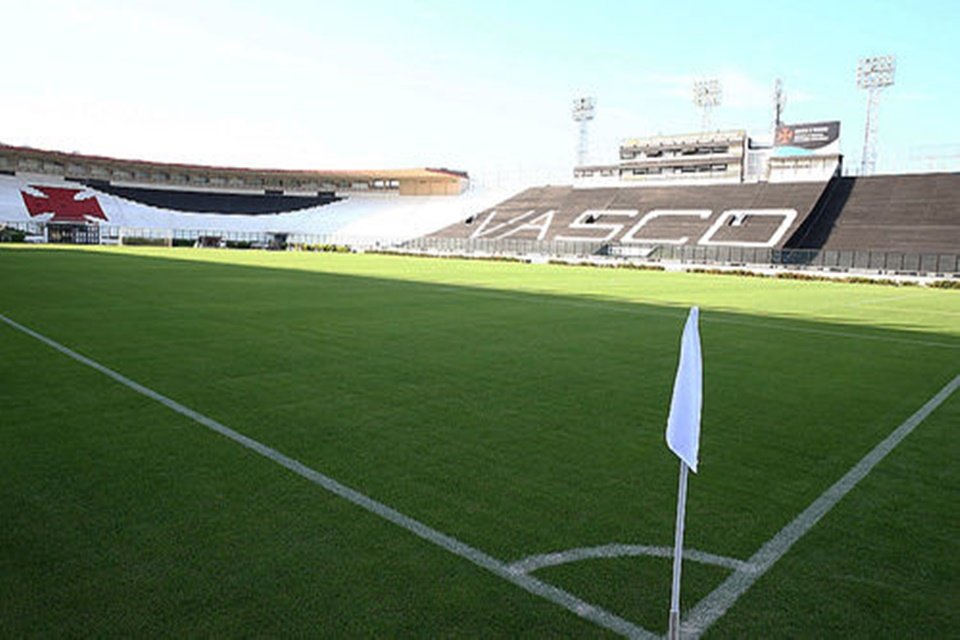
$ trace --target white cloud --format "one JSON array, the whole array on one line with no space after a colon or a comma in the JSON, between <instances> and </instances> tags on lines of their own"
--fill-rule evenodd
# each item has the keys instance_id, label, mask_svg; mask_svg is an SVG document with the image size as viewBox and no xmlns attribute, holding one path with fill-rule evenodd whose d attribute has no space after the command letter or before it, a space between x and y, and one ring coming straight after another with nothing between
<instances>
[{"instance_id":1,"label":"white cloud","mask_svg":"<svg viewBox=\"0 0 960 640\"><path fill-rule=\"evenodd\" d=\"M766 107L770 105L772 100L772 83L763 83L739 71L727 70L719 74L719 78L723 91L723 104L733 108L747 108Z\"/></svg>"}]
</instances>

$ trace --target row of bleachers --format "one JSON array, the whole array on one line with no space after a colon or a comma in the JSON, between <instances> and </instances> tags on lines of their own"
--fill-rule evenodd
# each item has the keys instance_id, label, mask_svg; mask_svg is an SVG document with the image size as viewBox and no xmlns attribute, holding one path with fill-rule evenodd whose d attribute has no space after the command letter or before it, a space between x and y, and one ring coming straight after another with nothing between
<instances>
[{"instance_id":1,"label":"row of bleachers","mask_svg":"<svg viewBox=\"0 0 960 640\"><path fill-rule=\"evenodd\" d=\"M960 174L928 174L838 178L831 182L820 206L787 244L791 248L820 249L835 251L864 250L927 253L960 253Z\"/></svg>"},{"instance_id":2,"label":"row of bleachers","mask_svg":"<svg viewBox=\"0 0 960 640\"><path fill-rule=\"evenodd\" d=\"M84 185L105 193L137 203L168 210L202 213L237 214L252 215L287 212L322 206L340 200L334 193L320 192L308 195L296 195L266 192L254 193L215 191L203 191L114 185L103 181L82 181Z\"/></svg>"},{"instance_id":3,"label":"row of bleachers","mask_svg":"<svg viewBox=\"0 0 960 640\"><path fill-rule=\"evenodd\" d=\"M668 244L694 244L709 235L711 242L733 244L744 243L778 247L797 230L813 208L824 189L824 183L809 183L789 184L744 184L711 186L577 189L570 187L539 187L528 189L501 203L435 233L434 237L506 239L554 241L572 237L617 242L660 244L663 239ZM776 231L787 218L780 214L766 214L762 210L791 210L797 213L788 228L777 236ZM646 215L657 210L672 212L653 217L630 238L630 230ZM746 210L746 214L727 215L720 227L714 228L723 212ZM682 212L691 210L700 212L692 216ZM621 225L615 233L611 225ZM584 218L588 210L596 213Z\"/></svg>"},{"instance_id":4,"label":"row of bleachers","mask_svg":"<svg viewBox=\"0 0 960 640\"><path fill-rule=\"evenodd\" d=\"M0 222L50 224L100 224L116 229L205 232L217 234L242 233L282 233L316 236L348 236L355 239L372 238L382 241L404 240L431 232L501 200L508 194L501 191L474 190L458 196L353 195L341 198L219 192L188 192L170 189L153 189L165 199L152 205L125 196L131 195L109 185L72 180L0 175ZM278 197L294 200L295 207L276 205ZM174 209L178 197L187 210ZM288 209L275 212L261 208Z\"/></svg>"}]
</instances>

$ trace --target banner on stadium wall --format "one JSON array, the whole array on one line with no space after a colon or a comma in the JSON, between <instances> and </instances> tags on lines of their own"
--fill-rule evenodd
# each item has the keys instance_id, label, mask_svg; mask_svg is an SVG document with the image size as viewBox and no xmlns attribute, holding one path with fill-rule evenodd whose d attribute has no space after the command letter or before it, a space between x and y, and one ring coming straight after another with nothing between
<instances>
[{"instance_id":1,"label":"banner on stadium wall","mask_svg":"<svg viewBox=\"0 0 960 640\"><path fill-rule=\"evenodd\" d=\"M791 147L814 151L821 153L831 153L839 151L840 121L826 121L822 122L785 125L780 125L777 129L775 139L775 147Z\"/></svg>"},{"instance_id":2,"label":"banner on stadium wall","mask_svg":"<svg viewBox=\"0 0 960 640\"><path fill-rule=\"evenodd\" d=\"M37 176L32 179L0 175L0 222L29 222L85 224L101 224L140 229L182 229L236 232L269 232L280 231L314 233L332 233L345 222L329 214L336 210L326 204L322 212L328 215L318 216L322 207L311 207L290 212L254 215L177 211L146 205L121 198L75 182L47 176Z\"/></svg>"},{"instance_id":3,"label":"banner on stadium wall","mask_svg":"<svg viewBox=\"0 0 960 640\"><path fill-rule=\"evenodd\" d=\"M366 197L357 195L329 204L280 213L267 213L254 215L171 210L134 202L78 182L47 175L8 175L0 172L0 227L9 222L15 223L92 224L138 230L174 230L207 231L216 234L238 232L325 235L344 234L344 237L406 240L439 230L502 201L508 194L500 190L479 191L448 198L406 196L401 198Z\"/></svg>"}]
</instances>

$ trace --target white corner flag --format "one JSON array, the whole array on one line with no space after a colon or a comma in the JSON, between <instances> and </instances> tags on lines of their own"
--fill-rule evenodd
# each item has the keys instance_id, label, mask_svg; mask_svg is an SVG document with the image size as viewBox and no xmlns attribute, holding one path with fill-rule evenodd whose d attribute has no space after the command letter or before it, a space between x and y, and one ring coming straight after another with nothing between
<instances>
[{"instance_id":1,"label":"white corner flag","mask_svg":"<svg viewBox=\"0 0 960 640\"><path fill-rule=\"evenodd\" d=\"M689 313L682 336L680 356L666 430L666 438L668 446L693 472L697 472L702 400L702 358L698 324L698 307L692 307Z\"/></svg>"},{"instance_id":2,"label":"white corner flag","mask_svg":"<svg viewBox=\"0 0 960 640\"><path fill-rule=\"evenodd\" d=\"M702 401L702 357L698 324L698 307L691 307L682 336L680 354L666 430L666 439L668 446L681 460L680 467L676 521L672 586L668 633L669 640L680 640L680 585L688 470L697 471Z\"/></svg>"}]
</instances>

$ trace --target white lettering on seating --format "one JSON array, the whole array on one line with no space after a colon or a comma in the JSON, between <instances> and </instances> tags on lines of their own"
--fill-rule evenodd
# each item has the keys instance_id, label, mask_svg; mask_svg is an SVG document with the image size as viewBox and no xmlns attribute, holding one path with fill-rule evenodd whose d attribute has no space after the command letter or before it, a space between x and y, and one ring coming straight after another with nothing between
<instances>
[{"instance_id":1,"label":"white lettering on seating","mask_svg":"<svg viewBox=\"0 0 960 640\"><path fill-rule=\"evenodd\" d=\"M538 232L537 241L542 241L549 230L554 218L555 210L550 210L515 228L496 237L496 239L502 239L526 230L533 230Z\"/></svg>"},{"instance_id":2,"label":"white lettering on seating","mask_svg":"<svg viewBox=\"0 0 960 640\"><path fill-rule=\"evenodd\" d=\"M672 239L662 238L636 238L636 233L654 219L665 217L692 216L704 220L708 219L712 213L712 210L704 209L680 209L676 210L658 209L654 209L643 216L640 221L623 236L620 241L623 243L637 243L660 244L682 245L687 243L690 238L686 236Z\"/></svg>"},{"instance_id":3,"label":"white lettering on seating","mask_svg":"<svg viewBox=\"0 0 960 640\"><path fill-rule=\"evenodd\" d=\"M632 218L639 214L639 210L631 210L613 209L609 210L597 209L588 209L581 214L572 222L568 225L568 229L587 230L610 230L604 237L579 236L565 236L559 235L554 238L558 241L584 241L607 242L621 232L625 224L610 224L598 222L588 222L591 217L595 219L608 216L623 216Z\"/></svg>"},{"instance_id":4,"label":"white lettering on seating","mask_svg":"<svg viewBox=\"0 0 960 640\"><path fill-rule=\"evenodd\" d=\"M535 213L535 210L531 209L525 213L519 215L511 219L501 223L487 230L487 227L497 214L496 210L492 211L478 228L470 235L470 239L482 238L498 231Z\"/></svg>"},{"instance_id":5,"label":"white lettering on seating","mask_svg":"<svg viewBox=\"0 0 960 640\"><path fill-rule=\"evenodd\" d=\"M781 241L798 216L796 209L730 209L722 212L695 244L703 246L772 247ZM471 239L483 238L502 239L527 231L536 231L536 240L543 241L549 233L557 210L550 210L538 215L534 208L504 221L494 224L498 212L494 209L470 235ZM590 230L607 232L603 236L557 235L555 241L582 241L605 242L612 240L625 228L627 224L610 222L587 222L591 217L618 216L629 219L637 216L640 211L629 209L588 209L579 214L566 228L573 230ZM658 218L691 217L704 221L712 217L713 211L708 209L654 209L643 215L619 240L624 244L642 244L685 245L691 240L688 236L671 238L637 237L641 230ZM753 216L781 217L782 221L769 237L763 241L713 240L720 229L731 220L742 221Z\"/></svg>"},{"instance_id":6,"label":"white lettering on seating","mask_svg":"<svg viewBox=\"0 0 960 640\"><path fill-rule=\"evenodd\" d=\"M698 245L707 246L769 247L775 246L783 237L798 215L796 210L792 209L731 209L723 212L697 242ZM713 241L713 237L722 226L731 218L744 218L753 216L783 217L782 221L778 227L766 241L759 242L753 241Z\"/></svg>"}]
</instances>

